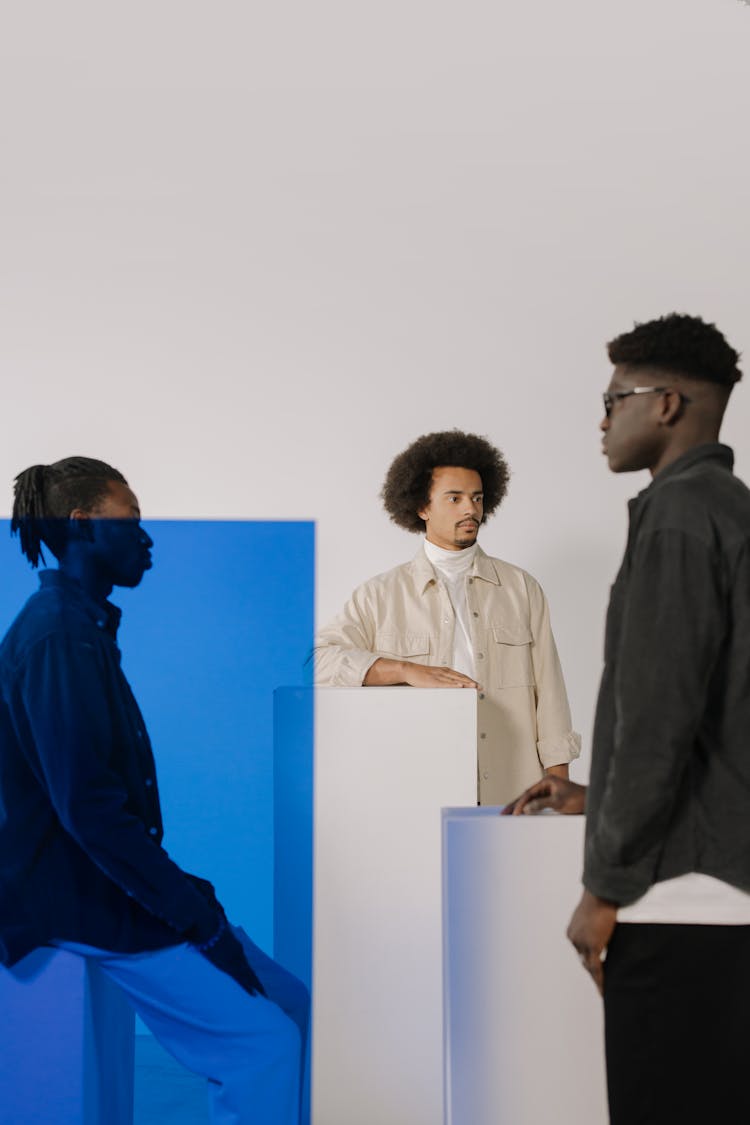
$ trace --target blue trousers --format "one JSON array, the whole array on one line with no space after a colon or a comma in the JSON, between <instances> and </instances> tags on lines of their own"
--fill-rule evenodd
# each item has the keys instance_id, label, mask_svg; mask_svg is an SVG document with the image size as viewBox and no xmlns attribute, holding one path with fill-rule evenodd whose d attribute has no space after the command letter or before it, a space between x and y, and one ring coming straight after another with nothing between
<instances>
[{"instance_id":1,"label":"blue trousers","mask_svg":"<svg viewBox=\"0 0 750 1125\"><path fill-rule=\"evenodd\" d=\"M126 993L134 1009L162 1046L188 1069L207 1078L212 1125L299 1125L301 1072L304 1063L309 1014L309 995L305 985L260 950L240 928L232 927L245 949L246 957L267 991L267 997L249 995L229 976L217 968L188 943L150 952L125 955L76 943L54 942L57 947L93 960Z\"/></svg>"}]
</instances>

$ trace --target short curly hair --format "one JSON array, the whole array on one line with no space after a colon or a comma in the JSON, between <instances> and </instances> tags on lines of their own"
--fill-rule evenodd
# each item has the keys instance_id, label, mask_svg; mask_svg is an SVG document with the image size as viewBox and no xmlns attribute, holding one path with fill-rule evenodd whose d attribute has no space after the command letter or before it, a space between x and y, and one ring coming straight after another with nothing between
<instances>
[{"instance_id":1,"label":"short curly hair","mask_svg":"<svg viewBox=\"0 0 750 1125\"><path fill-rule=\"evenodd\" d=\"M393 522L408 531L422 532L426 525L417 512L429 504L433 470L443 466L459 467L475 471L481 476L484 499L483 522L494 512L506 494L510 474L508 466L501 453L486 438L455 429L423 435L395 458L388 471L381 493L384 506Z\"/></svg>"},{"instance_id":2,"label":"short curly hair","mask_svg":"<svg viewBox=\"0 0 750 1125\"><path fill-rule=\"evenodd\" d=\"M654 320L636 324L633 330L617 337L606 345L611 363L643 367L655 367L690 378L711 382L731 390L732 386L743 377L737 365L741 356L730 345L715 325L705 322L699 317L682 314L673 313Z\"/></svg>"}]
</instances>

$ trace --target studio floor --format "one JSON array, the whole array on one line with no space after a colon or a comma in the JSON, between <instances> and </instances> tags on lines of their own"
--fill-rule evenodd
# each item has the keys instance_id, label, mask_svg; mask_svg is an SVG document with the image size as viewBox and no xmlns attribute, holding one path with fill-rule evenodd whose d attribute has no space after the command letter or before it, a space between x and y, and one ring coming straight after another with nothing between
<instances>
[{"instance_id":1,"label":"studio floor","mask_svg":"<svg viewBox=\"0 0 750 1125\"><path fill-rule=\"evenodd\" d=\"M205 1080L186 1070L170 1057L151 1035L139 1033L136 1037L135 1074L135 1102L134 1125L208 1125L207 1093Z\"/></svg>"}]
</instances>

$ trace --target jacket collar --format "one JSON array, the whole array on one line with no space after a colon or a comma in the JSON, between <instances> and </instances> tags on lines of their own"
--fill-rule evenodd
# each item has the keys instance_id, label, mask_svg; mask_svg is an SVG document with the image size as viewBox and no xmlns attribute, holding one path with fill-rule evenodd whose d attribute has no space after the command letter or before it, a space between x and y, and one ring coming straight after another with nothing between
<instances>
[{"instance_id":1,"label":"jacket collar","mask_svg":"<svg viewBox=\"0 0 750 1125\"><path fill-rule=\"evenodd\" d=\"M728 446L721 443L706 443L688 450L669 464L655 476L650 484L628 502L631 509L639 504L641 500L646 498L673 477L699 463L712 461L729 471L733 472L734 458L733 450Z\"/></svg>"},{"instance_id":2,"label":"jacket collar","mask_svg":"<svg viewBox=\"0 0 750 1125\"><path fill-rule=\"evenodd\" d=\"M66 597L75 601L99 628L103 628L115 639L122 615L120 608L106 600L100 602L90 597L78 581L64 572L57 569L46 569L39 572L40 585L41 589L57 589Z\"/></svg>"},{"instance_id":3,"label":"jacket collar","mask_svg":"<svg viewBox=\"0 0 750 1125\"><path fill-rule=\"evenodd\" d=\"M433 566L427 558L423 545L421 543L417 553L408 565L419 593L423 594L427 587L437 581L437 575ZM478 544L470 573L472 577L476 577L490 582L496 585L501 585L501 581L493 560L485 554Z\"/></svg>"}]
</instances>

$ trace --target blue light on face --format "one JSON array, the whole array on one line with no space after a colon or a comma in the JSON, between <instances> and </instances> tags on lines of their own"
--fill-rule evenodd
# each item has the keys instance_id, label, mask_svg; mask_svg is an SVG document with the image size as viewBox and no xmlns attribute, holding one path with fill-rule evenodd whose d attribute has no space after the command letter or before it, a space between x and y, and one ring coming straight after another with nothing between
<instances>
[{"instance_id":1,"label":"blue light on face","mask_svg":"<svg viewBox=\"0 0 750 1125\"><path fill-rule=\"evenodd\" d=\"M313 641L314 525L308 522L146 521L145 530L154 538L153 566L136 590L116 588L111 598L124 612L119 638L125 671L145 718L154 748L165 824L164 845L178 864L211 880L232 919L242 925L258 944L270 950L272 943L273 889L273 692L278 686L311 684L311 668L306 662ZM9 538L0 542L0 636L4 633L23 603L37 588L36 577L20 554L18 542Z\"/></svg>"}]
</instances>

